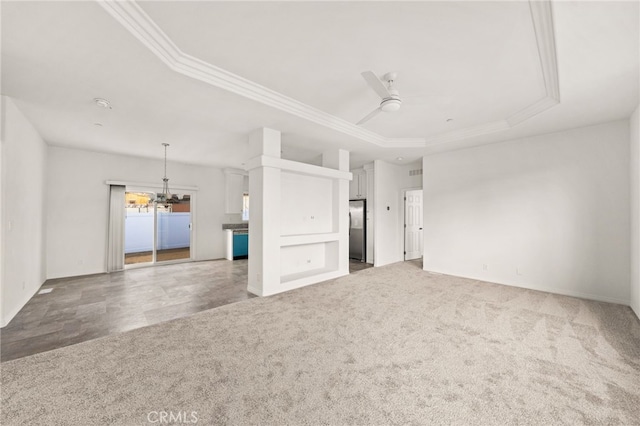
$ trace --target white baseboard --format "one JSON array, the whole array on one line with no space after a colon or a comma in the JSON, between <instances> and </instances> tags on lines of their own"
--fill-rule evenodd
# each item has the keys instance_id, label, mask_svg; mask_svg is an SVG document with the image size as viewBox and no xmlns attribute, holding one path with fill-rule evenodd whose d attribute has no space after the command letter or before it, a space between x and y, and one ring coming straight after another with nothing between
<instances>
[{"instance_id":1,"label":"white baseboard","mask_svg":"<svg viewBox=\"0 0 640 426\"><path fill-rule=\"evenodd\" d=\"M9 316L3 309L3 316L0 323L0 328L3 328L8 325L11 321L19 312L40 289L46 280L40 284L30 295L17 306L9 312Z\"/></svg>"},{"instance_id":2,"label":"white baseboard","mask_svg":"<svg viewBox=\"0 0 640 426\"><path fill-rule=\"evenodd\" d=\"M489 281L480 277L464 276L441 271L424 270L427 272L438 274L447 275L495 284L521 288L532 290L573 297L596 301L618 304L628 306L630 306L630 300L621 299L576 291L539 286L533 286L521 284Z\"/></svg>"},{"instance_id":3,"label":"white baseboard","mask_svg":"<svg viewBox=\"0 0 640 426\"><path fill-rule=\"evenodd\" d=\"M638 318L640 321L640 306L634 306L632 303L630 306L632 310Z\"/></svg>"},{"instance_id":4,"label":"white baseboard","mask_svg":"<svg viewBox=\"0 0 640 426\"><path fill-rule=\"evenodd\" d=\"M257 296L262 297L262 295L260 291L256 288L251 286L248 286L247 291Z\"/></svg>"}]
</instances>

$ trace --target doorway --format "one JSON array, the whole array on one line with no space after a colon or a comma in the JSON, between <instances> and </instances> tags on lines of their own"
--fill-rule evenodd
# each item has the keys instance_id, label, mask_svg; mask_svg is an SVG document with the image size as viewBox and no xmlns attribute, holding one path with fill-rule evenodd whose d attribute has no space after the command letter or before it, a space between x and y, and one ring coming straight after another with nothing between
<instances>
[{"instance_id":1,"label":"doorway","mask_svg":"<svg viewBox=\"0 0 640 426\"><path fill-rule=\"evenodd\" d=\"M423 190L409 190L405 191L404 202L404 260L410 260L422 258L423 253Z\"/></svg>"},{"instance_id":2,"label":"doorway","mask_svg":"<svg viewBox=\"0 0 640 426\"><path fill-rule=\"evenodd\" d=\"M173 194L172 198L165 203L157 203L157 193L149 191L132 191L126 190L125 195L124 266L141 265L183 260L191 258L191 194Z\"/></svg>"}]
</instances>

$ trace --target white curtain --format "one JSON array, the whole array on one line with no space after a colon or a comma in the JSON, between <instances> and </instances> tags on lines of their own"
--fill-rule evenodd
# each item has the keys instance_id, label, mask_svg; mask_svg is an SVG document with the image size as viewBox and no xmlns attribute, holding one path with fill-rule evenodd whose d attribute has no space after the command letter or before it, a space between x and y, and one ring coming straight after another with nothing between
<instances>
[{"instance_id":1,"label":"white curtain","mask_svg":"<svg viewBox=\"0 0 640 426\"><path fill-rule=\"evenodd\" d=\"M110 272L124 270L124 232L125 210L125 186L117 185L110 185L110 201L108 246L107 259L107 271Z\"/></svg>"}]
</instances>

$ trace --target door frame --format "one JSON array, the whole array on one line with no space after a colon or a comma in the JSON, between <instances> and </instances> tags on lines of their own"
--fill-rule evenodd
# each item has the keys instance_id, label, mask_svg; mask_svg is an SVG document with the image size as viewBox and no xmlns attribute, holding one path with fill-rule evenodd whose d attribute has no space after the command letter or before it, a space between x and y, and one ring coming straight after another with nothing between
<instances>
[{"instance_id":1,"label":"door frame","mask_svg":"<svg viewBox=\"0 0 640 426\"><path fill-rule=\"evenodd\" d=\"M409 191L414 191L418 190L423 192L422 201L423 216L424 214L424 191L422 187L413 187L409 188L405 188L401 190L401 204L402 208L401 215L402 215L401 228L402 237L401 239L402 243L401 252L403 261L406 261L406 193ZM423 225L422 239L423 237L421 258L424 258L424 223Z\"/></svg>"},{"instance_id":2,"label":"door frame","mask_svg":"<svg viewBox=\"0 0 640 426\"><path fill-rule=\"evenodd\" d=\"M179 192L183 194L190 195L190 254L189 258L164 261L158 263L156 258L158 230L158 222L157 211L154 205L154 222L152 260L151 262L132 264L128 265L124 264L124 270L131 269L190 262L195 261L196 257L196 233L194 232L196 225L196 211L197 189L177 186L173 186L173 192ZM152 193L156 194L162 191L162 186L153 184L144 184L140 183L130 184L124 183L125 187L125 193L130 192ZM123 245L125 242L126 235L123 239Z\"/></svg>"}]
</instances>

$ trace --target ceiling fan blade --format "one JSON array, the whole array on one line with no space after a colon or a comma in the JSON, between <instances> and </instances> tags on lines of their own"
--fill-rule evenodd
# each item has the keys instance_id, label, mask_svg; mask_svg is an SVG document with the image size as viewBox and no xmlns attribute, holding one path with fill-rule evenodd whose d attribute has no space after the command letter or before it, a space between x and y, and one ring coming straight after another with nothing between
<instances>
[{"instance_id":1,"label":"ceiling fan blade","mask_svg":"<svg viewBox=\"0 0 640 426\"><path fill-rule=\"evenodd\" d=\"M381 108L377 108L374 110L358 122L357 125L360 125L364 123L372 118L380 112L381 112Z\"/></svg>"},{"instance_id":2,"label":"ceiling fan blade","mask_svg":"<svg viewBox=\"0 0 640 426\"><path fill-rule=\"evenodd\" d=\"M386 98L391 96L388 89L385 85L376 75L376 74L371 71L366 71L361 73L361 74L365 80L374 91L382 98Z\"/></svg>"}]
</instances>

